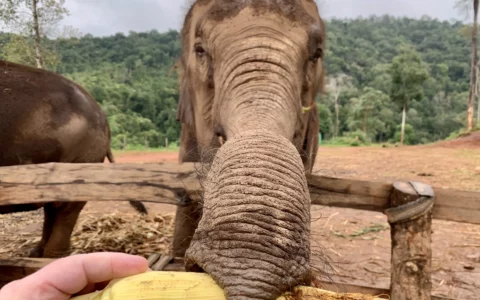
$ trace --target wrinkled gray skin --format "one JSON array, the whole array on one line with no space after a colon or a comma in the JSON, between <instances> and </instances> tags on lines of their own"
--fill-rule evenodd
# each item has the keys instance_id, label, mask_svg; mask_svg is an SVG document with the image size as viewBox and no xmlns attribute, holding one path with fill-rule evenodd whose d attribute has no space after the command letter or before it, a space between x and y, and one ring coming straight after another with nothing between
<instances>
[{"instance_id":1,"label":"wrinkled gray skin","mask_svg":"<svg viewBox=\"0 0 480 300\"><path fill-rule=\"evenodd\" d=\"M192 271L205 270L225 289L228 299L273 299L297 284L308 284L310 279L310 202L305 173L311 172L318 147L318 118L314 99L323 82L324 26L313 0L253 0L247 1L197 0L186 17L182 32L183 52L181 60L181 91L178 115L182 128L180 161L205 161L204 153L214 153L219 146L204 185L205 189L202 217L185 254L187 269ZM191 209L178 208L177 213L177 225L185 221L191 222ZM183 241L190 241L186 233L176 230L184 234ZM175 254L183 254L178 246Z\"/></svg>"},{"instance_id":2,"label":"wrinkled gray skin","mask_svg":"<svg viewBox=\"0 0 480 300\"><path fill-rule=\"evenodd\" d=\"M0 166L7 166L55 162L74 163L103 163L106 157L113 163L114 159L110 149L110 130L106 116L96 101L81 87L61 76L47 71L0 60ZM30 253L30 257L61 257L69 254L71 233L79 215L86 202L53 202L45 203L0 206L0 214L32 210L44 207L44 221L41 241ZM140 201L129 202L141 213L146 213L146 209Z\"/></svg>"}]
</instances>

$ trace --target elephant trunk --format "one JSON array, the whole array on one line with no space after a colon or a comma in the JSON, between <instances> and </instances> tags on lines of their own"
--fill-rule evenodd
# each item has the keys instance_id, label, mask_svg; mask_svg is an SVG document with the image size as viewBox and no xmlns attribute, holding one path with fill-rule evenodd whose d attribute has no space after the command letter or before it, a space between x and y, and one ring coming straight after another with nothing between
<instances>
[{"instance_id":1,"label":"elephant trunk","mask_svg":"<svg viewBox=\"0 0 480 300\"><path fill-rule=\"evenodd\" d=\"M224 290L228 300L247 299L273 299L296 285L309 283L310 273L310 245L309 241L310 229L310 198L302 161L298 152L291 142L281 135L265 130L251 130L232 137L218 151L204 184L205 188L203 214L190 246L186 253L186 265L188 270L202 269L211 275Z\"/></svg>"}]
</instances>

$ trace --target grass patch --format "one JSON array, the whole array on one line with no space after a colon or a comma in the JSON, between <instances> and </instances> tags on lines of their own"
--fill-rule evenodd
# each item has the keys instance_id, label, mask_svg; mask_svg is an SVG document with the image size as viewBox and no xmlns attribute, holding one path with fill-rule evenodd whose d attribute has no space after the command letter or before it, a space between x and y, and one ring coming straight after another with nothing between
<instances>
[{"instance_id":1,"label":"grass patch","mask_svg":"<svg viewBox=\"0 0 480 300\"><path fill-rule=\"evenodd\" d=\"M480 125L476 125L471 131L467 131L466 129L462 129L452 132L446 139L447 141L452 140L463 137L466 137L475 132L476 132L480 131Z\"/></svg>"},{"instance_id":2,"label":"grass patch","mask_svg":"<svg viewBox=\"0 0 480 300\"><path fill-rule=\"evenodd\" d=\"M137 152L149 152L153 153L160 152L178 152L179 150L179 146L175 144L171 144L168 148L164 147L152 148L147 148L143 146L127 146L126 149L120 150L122 149L113 149L113 153L115 154L119 154Z\"/></svg>"},{"instance_id":3,"label":"grass patch","mask_svg":"<svg viewBox=\"0 0 480 300\"><path fill-rule=\"evenodd\" d=\"M344 234L336 231L332 231L333 234L338 237L349 239L356 238L367 235L371 233L377 233L389 229L389 227L385 225L379 224L373 224L370 226L368 226L355 232L351 234Z\"/></svg>"},{"instance_id":4,"label":"grass patch","mask_svg":"<svg viewBox=\"0 0 480 300\"><path fill-rule=\"evenodd\" d=\"M366 146L371 144L369 139L365 134L364 132L357 130L358 131L350 132L346 132L342 135L344 136L334 138L327 140L325 140L324 144L326 145L337 146L349 146L353 147Z\"/></svg>"},{"instance_id":5,"label":"grass patch","mask_svg":"<svg viewBox=\"0 0 480 300\"><path fill-rule=\"evenodd\" d=\"M343 144L331 143L325 143L318 146L321 148L337 148L352 147L371 148L379 148L383 147L383 144L372 144L356 146L347 145ZM388 146L391 147L393 147L393 145Z\"/></svg>"}]
</instances>

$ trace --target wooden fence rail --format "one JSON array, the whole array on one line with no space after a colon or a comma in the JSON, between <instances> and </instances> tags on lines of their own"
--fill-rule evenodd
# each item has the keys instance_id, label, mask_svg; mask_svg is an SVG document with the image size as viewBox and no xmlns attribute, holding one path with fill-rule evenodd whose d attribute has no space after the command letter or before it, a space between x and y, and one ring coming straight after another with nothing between
<instances>
[{"instance_id":1,"label":"wooden fence rail","mask_svg":"<svg viewBox=\"0 0 480 300\"><path fill-rule=\"evenodd\" d=\"M120 201L137 200L178 205L187 194L193 200L198 199L202 189L197 179L197 166L191 163L180 164L172 163L144 164L75 164L49 163L51 164L27 165L0 168L0 205L32 203L41 203L47 201ZM392 183L383 183L330 177L311 174L308 178L312 204L382 212L390 206L390 196L392 192ZM433 209L433 218L438 219L475 224L480 224L480 193L476 192L434 188L435 196L435 205Z\"/></svg>"},{"instance_id":2,"label":"wooden fence rail","mask_svg":"<svg viewBox=\"0 0 480 300\"><path fill-rule=\"evenodd\" d=\"M385 213L391 226L392 246L392 269L390 294L394 300L407 300L418 299L427 300L440 298L431 296L431 232L432 218L476 224L480 224L480 193L435 188L416 182L406 182L384 183L345 179L316 175L308 175L308 181L312 204L376 211ZM22 204L58 201L126 201L133 200L187 206L200 199L201 185L197 176L197 166L190 164L163 163L155 164L73 164L50 163L52 164L29 165L0 168L0 212L5 212L11 207ZM27 275L45 264L44 260L24 260L13 262L0 259L0 282ZM357 292L365 292L366 287L358 287Z\"/></svg>"}]
</instances>

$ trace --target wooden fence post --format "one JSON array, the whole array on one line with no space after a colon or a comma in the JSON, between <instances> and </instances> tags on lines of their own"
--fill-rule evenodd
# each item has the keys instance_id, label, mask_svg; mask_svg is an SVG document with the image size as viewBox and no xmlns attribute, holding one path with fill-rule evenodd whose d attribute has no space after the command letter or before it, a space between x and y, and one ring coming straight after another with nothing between
<instances>
[{"instance_id":1,"label":"wooden fence post","mask_svg":"<svg viewBox=\"0 0 480 300\"><path fill-rule=\"evenodd\" d=\"M392 249L391 264L391 297L395 300L430 300L432 284L431 281L431 261L432 257L431 244L432 211L434 195L430 186L415 182L406 183L404 182L397 182L393 184L393 190L391 196L391 208L385 211L391 226Z\"/></svg>"}]
</instances>

